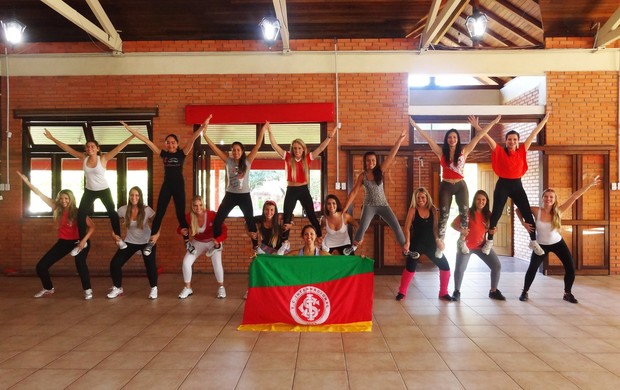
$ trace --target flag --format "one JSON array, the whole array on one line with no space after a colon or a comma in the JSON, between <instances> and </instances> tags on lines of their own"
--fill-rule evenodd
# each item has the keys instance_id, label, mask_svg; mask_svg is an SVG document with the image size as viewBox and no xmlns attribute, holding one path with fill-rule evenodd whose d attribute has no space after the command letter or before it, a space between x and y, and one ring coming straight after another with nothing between
<instances>
[{"instance_id":1,"label":"flag","mask_svg":"<svg viewBox=\"0 0 620 390\"><path fill-rule=\"evenodd\" d=\"M372 331L372 314L374 270L374 260L355 256L292 256L258 255L250 266L248 295L246 300L243 321L238 330L267 331L349 332Z\"/></svg>"}]
</instances>

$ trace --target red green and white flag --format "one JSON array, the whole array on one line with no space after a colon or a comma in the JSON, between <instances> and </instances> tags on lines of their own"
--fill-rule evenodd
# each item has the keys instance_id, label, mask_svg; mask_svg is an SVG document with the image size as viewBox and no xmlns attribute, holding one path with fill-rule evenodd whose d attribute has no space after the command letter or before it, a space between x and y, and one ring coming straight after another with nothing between
<instances>
[{"instance_id":1,"label":"red green and white flag","mask_svg":"<svg viewBox=\"0 0 620 390\"><path fill-rule=\"evenodd\" d=\"M372 331L372 316L374 269L374 260L355 256L292 256L258 255L250 265L249 286L242 324L238 328L239 330L262 331L354 332Z\"/></svg>"}]
</instances>

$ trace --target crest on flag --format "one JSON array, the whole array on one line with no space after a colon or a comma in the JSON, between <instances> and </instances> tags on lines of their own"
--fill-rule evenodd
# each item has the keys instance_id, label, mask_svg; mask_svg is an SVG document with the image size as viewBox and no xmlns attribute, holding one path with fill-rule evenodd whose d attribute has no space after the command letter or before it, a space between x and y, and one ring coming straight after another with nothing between
<instances>
[{"instance_id":1,"label":"crest on flag","mask_svg":"<svg viewBox=\"0 0 620 390\"><path fill-rule=\"evenodd\" d=\"M298 290L292 297L289 305L290 313L296 323L304 325L316 325L324 323L328 319L331 309L330 299L324 291L314 286L305 286Z\"/></svg>"}]
</instances>

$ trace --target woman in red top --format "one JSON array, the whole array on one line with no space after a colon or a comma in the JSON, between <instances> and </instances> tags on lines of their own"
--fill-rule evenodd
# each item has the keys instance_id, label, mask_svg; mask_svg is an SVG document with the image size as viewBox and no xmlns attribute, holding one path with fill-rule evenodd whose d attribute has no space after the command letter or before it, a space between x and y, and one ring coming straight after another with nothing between
<instances>
[{"instance_id":1,"label":"woman in red top","mask_svg":"<svg viewBox=\"0 0 620 390\"><path fill-rule=\"evenodd\" d=\"M58 229L58 240L46 254L41 258L36 267L37 274L41 280L44 289L33 295L36 299L50 296L55 292L49 272L50 267L68 254L74 256L77 270L80 277L85 300L93 299L88 267L86 261L90 248L87 244L89 238L93 233L95 229L93 222L89 217L86 218L87 232L81 240L80 238L77 221L78 209L75 198L71 190L65 189L60 191L55 200L45 195L29 181L25 175L18 171L19 175L27 186L49 206L52 208L54 220L59 220Z\"/></svg>"},{"instance_id":2,"label":"woman in red top","mask_svg":"<svg viewBox=\"0 0 620 390\"><path fill-rule=\"evenodd\" d=\"M317 234L320 238L321 232L321 226L315 214L313 201L309 189L309 166L312 160L315 160L327 146L338 129L338 125L333 128L328 134L326 139L313 151L309 152L305 143L300 139L295 139L291 142L290 151L286 151L279 146L271 130L270 125L266 125L272 147L285 162L285 166L287 174L287 189L284 201L283 213L284 223L284 230L282 236L283 243L278 251L278 255L282 255L291 249L288 240L289 232L296 203L300 202L309 220L314 227Z\"/></svg>"},{"instance_id":3,"label":"woman in red top","mask_svg":"<svg viewBox=\"0 0 620 390\"><path fill-rule=\"evenodd\" d=\"M439 207L440 215L438 223L439 236L440 240L437 243L437 250L436 257L440 258L444 249L444 239L452 201L453 194L458 205L461 224L462 229L467 227L467 215L469 195L464 176L465 163L468 156L474 149L478 143L501 118L499 115L471 140L469 144L462 147L459 132L455 129L450 129L445 134L442 147L438 146L431 136L417 125L410 116L410 123L427 142L439 160L442 168L442 180L439 186ZM460 236L456 247L463 253L470 253L465 244L464 236ZM470 115L469 122L473 125L478 125L478 118Z\"/></svg>"},{"instance_id":4,"label":"woman in red top","mask_svg":"<svg viewBox=\"0 0 620 390\"><path fill-rule=\"evenodd\" d=\"M515 131L509 131L506 135L505 148L498 147L496 142L487 134L485 138L489 144L492 154L492 167L495 173L499 178L494 189L493 200L493 207L489 227L489 231L495 228L503 212L506 201L510 197L518 209L522 211L525 222L535 227L535 224L528 199L522 184L521 179L528 169L527 160L527 152L535 138L547 122L549 115L548 113L531 133L520 148L519 143L519 133ZM531 240L529 246L537 255L541 256L545 253L536 240L536 234L534 229L529 232ZM483 254L489 254L493 244L493 235L490 231L482 249ZM477 125L473 126L479 131L484 131Z\"/></svg>"}]
</instances>

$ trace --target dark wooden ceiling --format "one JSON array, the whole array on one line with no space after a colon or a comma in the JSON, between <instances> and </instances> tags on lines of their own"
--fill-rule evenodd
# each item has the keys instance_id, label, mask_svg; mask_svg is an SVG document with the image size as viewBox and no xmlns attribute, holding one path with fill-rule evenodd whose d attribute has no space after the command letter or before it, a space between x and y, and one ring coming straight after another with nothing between
<instances>
[{"instance_id":1,"label":"dark wooden ceiling","mask_svg":"<svg viewBox=\"0 0 620 390\"><path fill-rule=\"evenodd\" d=\"M273 0L100 0L101 5L124 41L197 40L259 40L258 24L264 16L275 15ZM290 39L402 38L417 39L424 27L433 0L286 0ZM543 47L545 37L575 36L579 37L594 36L596 23L604 24L620 5L619 0L479 0L480 8L489 18L489 27L482 43L481 48ZM0 0L0 21L15 18L27 25L26 38L27 42L79 42L93 40L89 35L39 0ZM472 11L473 0L462 0L461 5L452 17L452 22L440 39L432 43L439 48L464 48L472 45L464 26L465 19ZM64 0L67 4L98 25L85 0Z\"/></svg>"}]
</instances>

